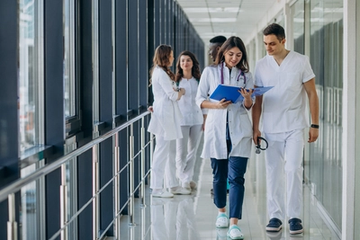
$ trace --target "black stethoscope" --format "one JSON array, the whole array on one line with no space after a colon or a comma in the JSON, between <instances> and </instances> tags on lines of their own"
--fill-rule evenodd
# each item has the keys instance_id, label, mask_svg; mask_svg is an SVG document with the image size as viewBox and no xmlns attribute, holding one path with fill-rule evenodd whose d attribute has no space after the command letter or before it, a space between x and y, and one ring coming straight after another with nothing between
<instances>
[{"instance_id":1,"label":"black stethoscope","mask_svg":"<svg viewBox=\"0 0 360 240\"><path fill-rule=\"evenodd\" d=\"M235 81L239 81L240 77L243 76L244 80L244 88L246 85L246 77L244 73L243 73L241 69L239 69L239 73L237 77L237 80ZM224 64L226 63L222 62L221 65L221 84L224 84L224 78L223 74Z\"/></svg>"},{"instance_id":2,"label":"black stethoscope","mask_svg":"<svg viewBox=\"0 0 360 240\"><path fill-rule=\"evenodd\" d=\"M256 154L260 154L261 150L266 150L268 147L268 143L266 139L262 137L258 137L257 140L256 150L255 152ZM265 141L265 147L262 147L260 143L260 141L261 139L264 143Z\"/></svg>"}]
</instances>

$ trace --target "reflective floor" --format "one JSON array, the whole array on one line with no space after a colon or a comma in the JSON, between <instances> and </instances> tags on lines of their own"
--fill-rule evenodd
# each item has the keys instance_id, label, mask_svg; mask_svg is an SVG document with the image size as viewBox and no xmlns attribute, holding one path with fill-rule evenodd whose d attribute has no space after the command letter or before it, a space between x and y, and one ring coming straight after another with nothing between
<instances>
[{"instance_id":1,"label":"reflective floor","mask_svg":"<svg viewBox=\"0 0 360 240\"><path fill-rule=\"evenodd\" d=\"M148 187L146 190L145 206L142 206L139 199L136 199L134 218L133 219L134 224L130 224L130 218L127 216L121 216L120 239L133 240L165 240L169 239L182 240L209 239L226 240L227 229L217 229L215 226L215 221L217 214L217 210L214 204L210 191L212 187L212 175L211 171L210 160L198 158L195 173L195 180L198 184L198 188L191 195L185 196L178 195L171 199L166 199L152 198ZM243 208L243 219L238 224L244 235L244 239L260 240L269 239L290 239L297 240L304 239L319 240L340 239L330 229L321 216L321 209L307 186L304 186L304 201L303 218L304 233L300 235L289 235L288 224L283 224L283 230L276 234L271 235L265 231L265 226L268 221L266 210L264 178L264 169L260 163L257 167L255 159L253 162L249 161L249 167L245 177L246 179L246 193Z\"/></svg>"}]
</instances>

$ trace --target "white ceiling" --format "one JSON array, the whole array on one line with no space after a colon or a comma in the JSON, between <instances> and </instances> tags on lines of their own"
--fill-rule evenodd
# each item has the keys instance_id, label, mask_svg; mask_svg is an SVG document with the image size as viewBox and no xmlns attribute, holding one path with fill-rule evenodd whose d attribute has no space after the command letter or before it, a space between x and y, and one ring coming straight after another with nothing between
<instances>
[{"instance_id":1,"label":"white ceiling","mask_svg":"<svg viewBox=\"0 0 360 240\"><path fill-rule=\"evenodd\" d=\"M195 28L199 35L203 40L206 45L208 45L210 39L217 35L224 35L225 37L238 36L245 41L246 37L252 33L256 28L259 21L266 15L268 11L278 0L176 0L182 8Z\"/></svg>"}]
</instances>

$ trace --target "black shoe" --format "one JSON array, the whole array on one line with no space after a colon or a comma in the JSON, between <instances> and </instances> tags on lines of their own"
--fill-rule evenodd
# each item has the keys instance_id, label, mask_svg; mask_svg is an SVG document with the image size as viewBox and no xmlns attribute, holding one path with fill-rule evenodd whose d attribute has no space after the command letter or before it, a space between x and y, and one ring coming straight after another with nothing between
<instances>
[{"instance_id":1,"label":"black shoe","mask_svg":"<svg viewBox=\"0 0 360 240\"><path fill-rule=\"evenodd\" d=\"M303 222L299 219L297 218L293 218L289 220L290 230L290 234L299 234L303 233L303 227L301 223Z\"/></svg>"},{"instance_id":2,"label":"black shoe","mask_svg":"<svg viewBox=\"0 0 360 240\"><path fill-rule=\"evenodd\" d=\"M273 232L277 232L281 230L282 228L282 223L279 219L275 218L271 218L273 219L270 219L269 223L266 227L266 231Z\"/></svg>"}]
</instances>

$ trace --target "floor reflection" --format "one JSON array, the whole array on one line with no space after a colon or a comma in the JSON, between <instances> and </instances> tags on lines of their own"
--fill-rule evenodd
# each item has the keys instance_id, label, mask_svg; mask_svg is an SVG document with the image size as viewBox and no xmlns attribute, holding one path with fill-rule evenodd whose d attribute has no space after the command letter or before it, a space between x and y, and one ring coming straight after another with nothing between
<instances>
[{"instance_id":1,"label":"floor reflection","mask_svg":"<svg viewBox=\"0 0 360 240\"><path fill-rule=\"evenodd\" d=\"M120 231L120 239L131 240L227 240L227 228L219 229L215 228L215 220L217 215L217 211L210 193L212 186L212 171L209 159L202 159L199 157L195 168L194 179L198 184L197 190L190 195L185 196L177 195L170 199L152 198L148 185L146 188L145 200L147 204L142 205L140 199L135 198L135 211L134 216L135 224L130 224L130 218L126 215L121 216ZM265 231L265 227L268 221L266 203L266 184L264 160L262 154L256 158L252 157L245 177L246 179L245 183L246 187L243 209L243 219L238 224L245 236L247 240L319 240L338 239L336 235L323 220L321 206L314 194L308 186L304 184L303 199L303 218L304 233L300 235L290 235L288 223L284 222L282 231L277 233L269 233Z\"/></svg>"},{"instance_id":2,"label":"floor reflection","mask_svg":"<svg viewBox=\"0 0 360 240\"><path fill-rule=\"evenodd\" d=\"M192 240L199 239L199 235L196 226L194 211L194 200L192 196L176 196L172 199L152 198L151 201L151 223L152 239L157 240L171 239L182 240Z\"/></svg>"}]
</instances>

